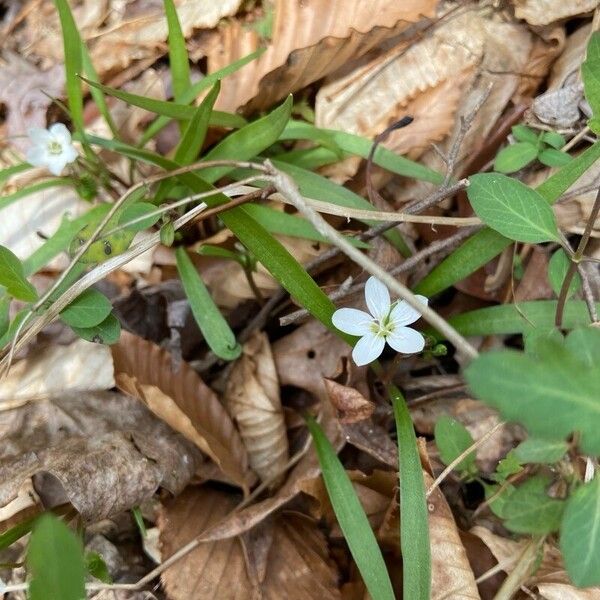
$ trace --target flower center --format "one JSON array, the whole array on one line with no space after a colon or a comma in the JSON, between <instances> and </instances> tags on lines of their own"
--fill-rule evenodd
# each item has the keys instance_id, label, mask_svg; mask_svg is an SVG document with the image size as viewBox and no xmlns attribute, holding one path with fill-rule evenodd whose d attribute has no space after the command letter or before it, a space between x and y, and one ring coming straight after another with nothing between
<instances>
[{"instance_id":1,"label":"flower center","mask_svg":"<svg viewBox=\"0 0 600 600\"><path fill-rule=\"evenodd\" d=\"M390 318L390 314L389 314L380 321L374 321L371 326L373 333L384 338L388 336L394 331L395 327L395 323Z\"/></svg>"},{"instance_id":2,"label":"flower center","mask_svg":"<svg viewBox=\"0 0 600 600\"><path fill-rule=\"evenodd\" d=\"M50 141L47 146L47 149L50 154L55 155L59 155L63 152L62 144L56 141Z\"/></svg>"}]
</instances>

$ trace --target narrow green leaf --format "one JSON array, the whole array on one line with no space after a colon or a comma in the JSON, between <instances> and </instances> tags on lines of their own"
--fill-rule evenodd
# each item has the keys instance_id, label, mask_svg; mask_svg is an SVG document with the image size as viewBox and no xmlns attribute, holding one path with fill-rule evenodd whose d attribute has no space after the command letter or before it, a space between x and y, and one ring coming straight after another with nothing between
<instances>
[{"instance_id":1,"label":"narrow green leaf","mask_svg":"<svg viewBox=\"0 0 600 600\"><path fill-rule=\"evenodd\" d=\"M16 201L27 196L49 188L67 185L72 186L73 184L73 179L66 177L57 177L55 178L39 182L22 188L10 194L0 196L0 210L1 210L9 206Z\"/></svg>"},{"instance_id":2,"label":"narrow green leaf","mask_svg":"<svg viewBox=\"0 0 600 600\"><path fill-rule=\"evenodd\" d=\"M32 302L36 300L38 296L34 287L25 277L23 267L17 256L10 250L0 244L0 286L4 286L9 294L15 298L28 302Z\"/></svg>"},{"instance_id":3,"label":"narrow green leaf","mask_svg":"<svg viewBox=\"0 0 600 600\"><path fill-rule=\"evenodd\" d=\"M219 70L207 75L193 84L186 90L182 94L180 102L184 104L190 103L204 91L213 85L218 81L235 72L247 64L260 56L267 48L259 48L259 49ZM163 116L159 116L148 127L144 133L138 145L143 146L170 122L171 118ZM242 127L246 122L241 118Z\"/></svg>"},{"instance_id":4,"label":"narrow green leaf","mask_svg":"<svg viewBox=\"0 0 600 600\"><path fill-rule=\"evenodd\" d=\"M5 335L9 328L10 322L10 311L11 297L6 293L0 293L0 337Z\"/></svg>"},{"instance_id":5,"label":"narrow green leaf","mask_svg":"<svg viewBox=\"0 0 600 600\"><path fill-rule=\"evenodd\" d=\"M534 243L554 240L558 240L558 230L554 214L547 202L539 193L517 180L495 173L485 173L472 176L467 192L469 200L475 212L488 226L510 239L523 242Z\"/></svg>"},{"instance_id":6,"label":"narrow green leaf","mask_svg":"<svg viewBox=\"0 0 600 600\"><path fill-rule=\"evenodd\" d=\"M156 211L157 207L155 205L148 202L136 202L125 207L118 218L119 225L125 225L125 224L133 221L137 221L127 226L127 231L136 232L142 231L151 227L162 217L158 214L149 214ZM143 220L138 221L137 219L142 219L144 216ZM151 215L146 217L145 215Z\"/></svg>"},{"instance_id":7,"label":"narrow green leaf","mask_svg":"<svg viewBox=\"0 0 600 600\"><path fill-rule=\"evenodd\" d=\"M524 125L518 124L511 128L512 133L516 140L520 142L528 142L535 145L538 141L538 134L532 129Z\"/></svg>"},{"instance_id":8,"label":"narrow green leaf","mask_svg":"<svg viewBox=\"0 0 600 600\"><path fill-rule=\"evenodd\" d=\"M174 99L178 102L182 102L182 97L185 92L191 85L189 61L185 40L180 23L176 8L173 0L163 0L168 28L169 61L172 83Z\"/></svg>"},{"instance_id":9,"label":"narrow green leaf","mask_svg":"<svg viewBox=\"0 0 600 600\"><path fill-rule=\"evenodd\" d=\"M541 138L543 142L556 149L559 150L566 144L565 138L560 134L556 132L552 131L543 132Z\"/></svg>"},{"instance_id":10,"label":"narrow green leaf","mask_svg":"<svg viewBox=\"0 0 600 600\"><path fill-rule=\"evenodd\" d=\"M395 596L383 557L374 534L350 480L334 449L320 427L313 418L309 416L307 423L319 461L325 486L342 532L371 597L378 600L394 600ZM411 562L417 557L410 557Z\"/></svg>"},{"instance_id":11,"label":"narrow green leaf","mask_svg":"<svg viewBox=\"0 0 600 600\"><path fill-rule=\"evenodd\" d=\"M168 247L172 246L174 242L175 238L175 231L174 226L172 221L167 221L160 229L160 240L162 244Z\"/></svg>"},{"instance_id":12,"label":"narrow green leaf","mask_svg":"<svg viewBox=\"0 0 600 600\"><path fill-rule=\"evenodd\" d=\"M443 463L449 465L473 444L474 440L468 430L459 421L447 416L442 416L436 421L434 432L435 440ZM475 463L475 453L471 452L454 468L458 471L476 472L477 470Z\"/></svg>"},{"instance_id":13,"label":"narrow green leaf","mask_svg":"<svg viewBox=\"0 0 600 600\"><path fill-rule=\"evenodd\" d=\"M521 464L535 463L546 464L552 464L558 462L566 453L568 449L568 444L562 440L547 440L538 438L530 437L514 449L514 452Z\"/></svg>"},{"instance_id":14,"label":"narrow green leaf","mask_svg":"<svg viewBox=\"0 0 600 600\"><path fill-rule=\"evenodd\" d=\"M341 131L318 128L311 124L295 120L290 120L280 137L281 140L293 140L302 139L311 140L331 148L338 148L348 153L367 159L371 150L372 145L371 141L356 135ZM425 166L394 153L380 145L373 156L374 163L394 173L404 176L437 184L441 184L444 178L441 174Z\"/></svg>"},{"instance_id":15,"label":"narrow green leaf","mask_svg":"<svg viewBox=\"0 0 600 600\"><path fill-rule=\"evenodd\" d=\"M559 297L563 282L571 262L563 249L558 249L552 256L549 262L548 269L548 277L552 288L555 294ZM576 272L570 283L567 293L567 298L576 293L581 288L581 276Z\"/></svg>"},{"instance_id":16,"label":"narrow green leaf","mask_svg":"<svg viewBox=\"0 0 600 600\"><path fill-rule=\"evenodd\" d=\"M429 518L423 473L413 423L404 398L396 386L389 384L388 391L393 406L398 442L400 497L401 545L402 554L405 558L403 566L403 596L405 600L430 600L431 584L431 554L428 522Z\"/></svg>"},{"instance_id":17,"label":"narrow green leaf","mask_svg":"<svg viewBox=\"0 0 600 600\"><path fill-rule=\"evenodd\" d=\"M29 589L29 600L81 600L86 597L85 586L85 568L82 544L73 532L61 521L53 516L46 514L39 518L34 528L29 544L27 554L27 564L31 577Z\"/></svg>"},{"instance_id":18,"label":"narrow green leaf","mask_svg":"<svg viewBox=\"0 0 600 600\"><path fill-rule=\"evenodd\" d=\"M31 168L31 164L24 162L0 169L0 184L4 183L7 180L14 175L27 170Z\"/></svg>"},{"instance_id":19,"label":"narrow green leaf","mask_svg":"<svg viewBox=\"0 0 600 600\"><path fill-rule=\"evenodd\" d=\"M588 42L586 58L581 67L581 70L586 98L592 109L593 116L596 120L600 115L600 32L593 32ZM592 128L596 134L598 132L597 128Z\"/></svg>"},{"instance_id":20,"label":"narrow green leaf","mask_svg":"<svg viewBox=\"0 0 600 600\"><path fill-rule=\"evenodd\" d=\"M103 322L108 316L112 309L112 304L108 298L96 290L92 289L88 289L81 294L60 313L61 320L71 327L86 328L95 326Z\"/></svg>"},{"instance_id":21,"label":"narrow green leaf","mask_svg":"<svg viewBox=\"0 0 600 600\"><path fill-rule=\"evenodd\" d=\"M491 229L484 229L471 237L427 275L414 289L415 293L431 296L436 294L464 278L488 262L498 254L512 242ZM600 156L600 142L596 142L535 189L540 194L550 203L554 202L586 171L591 167Z\"/></svg>"},{"instance_id":22,"label":"narrow green leaf","mask_svg":"<svg viewBox=\"0 0 600 600\"><path fill-rule=\"evenodd\" d=\"M600 454L600 438L597 434L600 423L600 371L576 358L566 345L550 341L542 358L509 350L487 352L476 359L465 369L465 375L470 388L477 397L500 411L505 419L518 422L524 425L532 435L549 440L563 440L575 431L580 433L580 445L584 453ZM600 337L600 330L589 329L587 335Z\"/></svg>"},{"instance_id":23,"label":"narrow green leaf","mask_svg":"<svg viewBox=\"0 0 600 600\"><path fill-rule=\"evenodd\" d=\"M502 149L497 155L494 164L494 169L501 173L513 173L524 167L533 161L538 156L538 150L536 146L529 142L518 142Z\"/></svg>"},{"instance_id":24,"label":"narrow green leaf","mask_svg":"<svg viewBox=\"0 0 600 600\"><path fill-rule=\"evenodd\" d=\"M546 148L540 152L538 158L541 163L547 166L554 167L560 167L565 165L573 159L572 156L565 152L563 152L554 148Z\"/></svg>"},{"instance_id":25,"label":"narrow green leaf","mask_svg":"<svg viewBox=\"0 0 600 600\"><path fill-rule=\"evenodd\" d=\"M233 160L250 160L277 141L290 117L293 102L291 94L282 104L267 115L245 126L226 137L204 156L206 161L222 159ZM234 166L211 167L202 171L202 178L210 183L215 181L235 168Z\"/></svg>"},{"instance_id":26,"label":"narrow green leaf","mask_svg":"<svg viewBox=\"0 0 600 600\"><path fill-rule=\"evenodd\" d=\"M176 251L177 268L194 317L208 345L216 355L226 360L233 360L239 357L241 353L241 347L237 342L234 334L211 297L205 285L184 248L179 246Z\"/></svg>"},{"instance_id":27,"label":"narrow green leaf","mask_svg":"<svg viewBox=\"0 0 600 600\"><path fill-rule=\"evenodd\" d=\"M311 171L315 170L323 166L337 162L350 155L346 153L336 152L328 148L318 146L306 149L296 149L276 155L272 159L282 162L288 163L306 170Z\"/></svg>"},{"instance_id":28,"label":"narrow green leaf","mask_svg":"<svg viewBox=\"0 0 600 600\"><path fill-rule=\"evenodd\" d=\"M88 327L81 327L71 326L72 330L81 338L88 341L101 344L110 345L117 343L120 337L121 331L121 326L117 317L111 313L100 323L94 326Z\"/></svg>"},{"instance_id":29,"label":"narrow green leaf","mask_svg":"<svg viewBox=\"0 0 600 600\"><path fill-rule=\"evenodd\" d=\"M37 514L36 516L28 518L22 521L0 534L0 550L4 550L29 533L30 533L38 517Z\"/></svg>"},{"instance_id":30,"label":"narrow green leaf","mask_svg":"<svg viewBox=\"0 0 600 600\"><path fill-rule=\"evenodd\" d=\"M568 499L561 524L560 531L560 546L563 558L569 575L574 584L579 587L596 586L600 584L600 477L596 476L594 480L583 485Z\"/></svg>"},{"instance_id":31,"label":"narrow green leaf","mask_svg":"<svg viewBox=\"0 0 600 600\"><path fill-rule=\"evenodd\" d=\"M505 527L514 532L542 535L555 531L559 528L565 505L564 501L551 498L547 493L547 489L551 482L548 476L535 476L520 485L507 497L502 510Z\"/></svg>"}]
</instances>

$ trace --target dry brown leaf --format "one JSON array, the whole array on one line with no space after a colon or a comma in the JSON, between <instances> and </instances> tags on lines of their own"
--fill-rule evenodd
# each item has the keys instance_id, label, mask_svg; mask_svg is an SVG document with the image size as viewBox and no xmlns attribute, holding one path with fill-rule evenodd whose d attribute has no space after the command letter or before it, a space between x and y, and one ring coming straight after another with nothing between
<instances>
[{"instance_id":1,"label":"dry brown leaf","mask_svg":"<svg viewBox=\"0 0 600 600\"><path fill-rule=\"evenodd\" d=\"M0 507L15 499L24 481L30 478L47 508L69 501L78 510L86 521L96 521L128 509L151 497L160 485L176 495L187 485L203 457L195 447L155 417L138 402L123 395L109 392L88 392L62 395L28 404L20 408L0 413Z\"/></svg>"},{"instance_id":2,"label":"dry brown leaf","mask_svg":"<svg viewBox=\"0 0 600 600\"><path fill-rule=\"evenodd\" d=\"M79 339L67 346L51 346L30 354L27 358L16 363L0 383L0 410L22 404L32 399L41 398L65 392L76 392L106 390L114 387L113 368L112 358L108 347Z\"/></svg>"},{"instance_id":3,"label":"dry brown leaf","mask_svg":"<svg viewBox=\"0 0 600 600\"><path fill-rule=\"evenodd\" d=\"M536 585L537 590L545 600L598 600L600 597L600 588L588 588L584 589L578 588L571 584L550 583L548 584L540 584Z\"/></svg>"},{"instance_id":4,"label":"dry brown leaf","mask_svg":"<svg viewBox=\"0 0 600 600\"><path fill-rule=\"evenodd\" d=\"M46 128L46 112L52 101L52 97L61 97L65 78L63 65L53 67L47 71L42 71L16 54L6 51L0 69L0 101L7 109L6 124L6 135L10 140L13 146L23 152L29 148L30 142L26 136L28 129L33 127Z\"/></svg>"},{"instance_id":5,"label":"dry brown leaf","mask_svg":"<svg viewBox=\"0 0 600 600\"><path fill-rule=\"evenodd\" d=\"M292 385L305 390L328 404L327 393L323 379L325 377L335 377L338 371L341 358L346 357L350 354L351 350L350 346L329 331L319 322L313 320L304 324L292 333L277 341L273 346L273 353L281 385Z\"/></svg>"},{"instance_id":6,"label":"dry brown leaf","mask_svg":"<svg viewBox=\"0 0 600 600\"><path fill-rule=\"evenodd\" d=\"M268 338L265 333L257 332L244 346L242 355L234 365L228 378L224 398L228 411L237 423L248 453L250 465L262 480L274 479L272 485L276 486L281 477L277 477L284 470L289 458L289 452L287 434L280 397L279 382Z\"/></svg>"},{"instance_id":7,"label":"dry brown leaf","mask_svg":"<svg viewBox=\"0 0 600 600\"><path fill-rule=\"evenodd\" d=\"M338 383L330 379L324 379L325 386L329 397L329 399L338 412L338 420L343 424L351 424L363 421L371 416L375 408L375 404L366 398L356 389Z\"/></svg>"},{"instance_id":8,"label":"dry brown leaf","mask_svg":"<svg viewBox=\"0 0 600 600\"><path fill-rule=\"evenodd\" d=\"M241 539L235 538L204 543L165 571L161 577L167 593L172 600L188 600L194 598L211 598L243 600L290 598L322 600L340 598L337 586L338 574L329 558L326 541L315 523L299 516L282 514L264 525L251 539L245 538L246 554L250 569L246 568ZM189 489L180 496L164 505L158 523L161 533L161 554L167 557L228 514L235 507L236 497L204 487ZM194 514L195 518L190 522L189 514Z\"/></svg>"},{"instance_id":9,"label":"dry brown leaf","mask_svg":"<svg viewBox=\"0 0 600 600\"><path fill-rule=\"evenodd\" d=\"M547 25L551 23L593 11L599 4L598 0L565 0L558 2L555 0L512 0L515 7L515 16L519 19L523 19L531 25Z\"/></svg>"},{"instance_id":10,"label":"dry brown leaf","mask_svg":"<svg viewBox=\"0 0 600 600\"><path fill-rule=\"evenodd\" d=\"M276 0L271 42L262 56L225 80L217 104L219 109L233 111L245 105L248 110L264 109L278 100L344 66L347 62L364 54L385 40L401 32L424 17L434 17L438 0L405 0L399 3L383 0L367 3L356 0L315 0L307 3L297 0ZM209 55L209 71L214 71L257 49L260 44L259 36L239 22L234 22L220 31L220 43Z\"/></svg>"},{"instance_id":11,"label":"dry brown leaf","mask_svg":"<svg viewBox=\"0 0 600 600\"><path fill-rule=\"evenodd\" d=\"M246 490L253 483L253 475L248 466L247 454L240 436L231 419L213 392L187 364L182 362L178 370L174 369L171 355L160 347L127 332L123 332L119 343L111 347L117 380L130 393L141 399L151 411L195 444L218 464L226 476Z\"/></svg>"}]
</instances>

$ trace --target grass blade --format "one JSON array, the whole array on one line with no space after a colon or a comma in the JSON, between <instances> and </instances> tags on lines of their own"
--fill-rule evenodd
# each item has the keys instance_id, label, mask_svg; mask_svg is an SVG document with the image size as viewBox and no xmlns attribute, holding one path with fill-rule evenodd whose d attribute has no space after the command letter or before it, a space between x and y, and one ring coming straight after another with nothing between
<instances>
[{"instance_id":1,"label":"grass blade","mask_svg":"<svg viewBox=\"0 0 600 600\"><path fill-rule=\"evenodd\" d=\"M382 554L363 508L349 478L334 449L318 424L313 418L309 416L307 423L321 467L323 479L335 514L351 553L365 583L371 598L378 600L394 600L395 596Z\"/></svg>"},{"instance_id":2,"label":"grass blade","mask_svg":"<svg viewBox=\"0 0 600 600\"><path fill-rule=\"evenodd\" d=\"M4 209L20 199L48 188L66 185L72 186L74 183L72 179L67 177L57 177L39 182L22 188L12 193L0 197L0 210Z\"/></svg>"},{"instance_id":3,"label":"grass blade","mask_svg":"<svg viewBox=\"0 0 600 600\"><path fill-rule=\"evenodd\" d=\"M174 99L178 102L182 102L182 97L184 93L191 85L189 61L185 40L181 27L178 15L173 0L163 0L168 28L168 37L169 59Z\"/></svg>"}]
</instances>

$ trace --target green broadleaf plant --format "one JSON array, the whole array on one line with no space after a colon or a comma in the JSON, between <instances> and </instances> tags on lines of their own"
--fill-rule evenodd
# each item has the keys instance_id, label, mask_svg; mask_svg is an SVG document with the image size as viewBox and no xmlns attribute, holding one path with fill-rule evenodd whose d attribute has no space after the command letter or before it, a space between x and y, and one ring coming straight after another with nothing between
<instances>
[{"instance_id":1,"label":"green broadleaf plant","mask_svg":"<svg viewBox=\"0 0 600 600\"><path fill-rule=\"evenodd\" d=\"M0 245L0 285L5 287L9 295L24 301L31 302L37 300L37 293L33 285L26 279L22 263L14 253L7 248Z\"/></svg>"},{"instance_id":2,"label":"green broadleaf plant","mask_svg":"<svg viewBox=\"0 0 600 600\"><path fill-rule=\"evenodd\" d=\"M437 421L435 425L434 433L436 444L440 453L440 457L444 464L449 465L474 443L472 436L464 426L456 420L450 417L442 416ZM472 475L478 472L475 463L475 453L471 452L454 468L459 471Z\"/></svg>"}]
</instances>

